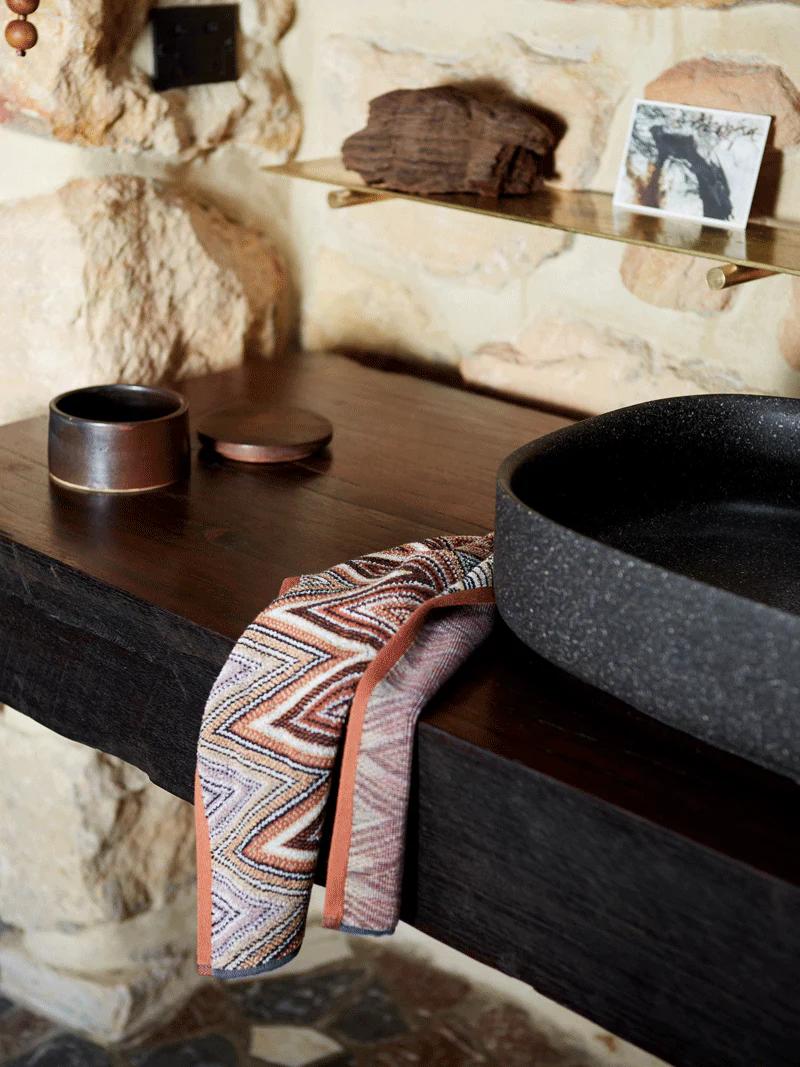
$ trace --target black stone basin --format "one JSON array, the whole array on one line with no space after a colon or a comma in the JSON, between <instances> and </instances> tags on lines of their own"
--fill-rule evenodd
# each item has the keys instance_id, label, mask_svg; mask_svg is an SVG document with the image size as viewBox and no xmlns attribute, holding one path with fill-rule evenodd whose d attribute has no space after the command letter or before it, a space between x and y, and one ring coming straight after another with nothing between
<instances>
[{"instance_id":1,"label":"black stone basin","mask_svg":"<svg viewBox=\"0 0 800 1067\"><path fill-rule=\"evenodd\" d=\"M800 780L800 401L770 396L706 395L670 399L624 408L557 431L514 452L501 466L498 479L495 567L498 609L509 626L535 651L576 676L611 693L671 726Z\"/></svg>"}]
</instances>

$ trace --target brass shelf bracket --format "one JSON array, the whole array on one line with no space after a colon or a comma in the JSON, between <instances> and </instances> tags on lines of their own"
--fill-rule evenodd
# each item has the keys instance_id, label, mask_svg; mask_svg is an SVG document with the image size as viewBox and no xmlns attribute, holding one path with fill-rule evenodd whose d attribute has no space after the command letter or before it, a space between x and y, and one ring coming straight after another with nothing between
<instances>
[{"instance_id":1,"label":"brass shelf bracket","mask_svg":"<svg viewBox=\"0 0 800 1067\"><path fill-rule=\"evenodd\" d=\"M334 209L338 209L392 199L392 193L365 191L343 188L329 191L327 198L328 206Z\"/></svg>"},{"instance_id":2,"label":"brass shelf bracket","mask_svg":"<svg viewBox=\"0 0 800 1067\"><path fill-rule=\"evenodd\" d=\"M772 276L780 272L759 268L728 263L721 266L715 266L709 269L706 276L708 286L711 290L720 291L744 283Z\"/></svg>"}]
</instances>

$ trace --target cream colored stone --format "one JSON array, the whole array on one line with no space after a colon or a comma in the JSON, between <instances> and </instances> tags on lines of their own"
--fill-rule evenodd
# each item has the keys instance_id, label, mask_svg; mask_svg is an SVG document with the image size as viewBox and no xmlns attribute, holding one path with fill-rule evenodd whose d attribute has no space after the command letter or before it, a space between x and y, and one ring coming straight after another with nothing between
<instances>
[{"instance_id":1,"label":"cream colored stone","mask_svg":"<svg viewBox=\"0 0 800 1067\"><path fill-rule=\"evenodd\" d=\"M544 260L561 252L569 244L569 235L559 231L521 225L503 220L440 208L421 209L415 204L398 200L350 211L342 211L337 219L342 237L350 245L357 243L376 250L389 260L394 257L440 277L458 279L487 289L499 289L514 279L527 276Z\"/></svg>"},{"instance_id":2,"label":"cream colored stone","mask_svg":"<svg viewBox=\"0 0 800 1067\"><path fill-rule=\"evenodd\" d=\"M465 380L501 391L541 400L571 410L593 414L630 404L663 397L704 392L729 392L748 391L747 386L723 367L696 357L681 358L662 351L646 340L608 327L581 320L537 317L513 343L502 342L484 345L460 364Z\"/></svg>"},{"instance_id":3,"label":"cream colored stone","mask_svg":"<svg viewBox=\"0 0 800 1067\"><path fill-rule=\"evenodd\" d=\"M62 1025L88 1032L105 1043L129 1038L161 1022L179 1007L200 982L195 967L195 911L193 814L190 806L153 785L139 769L61 737L11 708L0 710L0 799L6 826L0 858L0 916L15 929L0 940L0 987L8 996Z\"/></svg>"},{"instance_id":4,"label":"cream colored stone","mask_svg":"<svg viewBox=\"0 0 800 1067\"><path fill-rule=\"evenodd\" d=\"M571 54L560 41L533 46L513 34L491 35L479 50L440 56L405 49L390 50L374 43L343 35L334 36L325 45L325 61L330 83L331 123L340 134L339 141L365 124L368 100L391 89L488 80L553 116L565 127L565 134L556 149L555 160L560 183L569 188L588 187L597 168L612 117L624 87L621 77L595 54Z\"/></svg>"},{"instance_id":5,"label":"cream colored stone","mask_svg":"<svg viewBox=\"0 0 800 1067\"><path fill-rule=\"evenodd\" d=\"M239 362L247 350L270 353L274 344L274 317L286 283L278 258L260 234L230 222L217 211L144 179L121 176L71 182L56 193L0 206L0 245L4 250L4 299L0 307L0 359L14 374L5 374L0 399L0 422L42 411L51 397L64 389L108 381L154 382L167 375L181 377L229 367Z\"/></svg>"},{"instance_id":6,"label":"cream colored stone","mask_svg":"<svg viewBox=\"0 0 800 1067\"><path fill-rule=\"evenodd\" d=\"M8 59L0 67L0 120L81 145L105 146L124 151L153 150L159 154L186 158L231 141L254 153L263 163L281 160L295 147L300 129L296 106L280 66L276 43L292 19L288 0L244 0L241 4L240 79L236 82L197 86L157 93L152 90L148 76L132 62L137 39L146 29L149 0L54 0L40 7L35 20L40 33L40 43L21 64Z\"/></svg>"},{"instance_id":7,"label":"cream colored stone","mask_svg":"<svg viewBox=\"0 0 800 1067\"><path fill-rule=\"evenodd\" d=\"M146 968L129 971L110 972L104 976L90 975L53 968L36 961L16 946L4 940L0 945L0 989L15 1002L68 1028L84 1032L102 1043L113 1043L134 1038L167 1019L179 1009L201 981L196 973L193 960L188 956L171 960L159 959Z\"/></svg>"},{"instance_id":8,"label":"cream colored stone","mask_svg":"<svg viewBox=\"0 0 800 1067\"><path fill-rule=\"evenodd\" d=\"M758 3L762 0L601 0L601 2L620 7L653 8L684 8L688 7L726 9L741 5ZM786 0L787 4L797 4L800 0ZM562 2L573 2L573 0L562 0Z\"/></svg>"},{"instance_id":9,"label":"cream colored stone","mask_svg":"<svg viewBox=\"0 0 800 1067\"><path fill-rule=\"evenodd\" d=\"M791 280L791 295L789 307L780 327L779 338L780 351L789 366L796 370L800 370L800 278L794 276Z\"/></svg>"},{"instance_id":10,"label":"cream colored stone","mask_svg":"<svg viewBox=\"0 0 800 1067\"><path fill-rule=\"evenodd\" d=\"M774 148L781 149L800 144L800 92L779 66L771 63L725 58L705 57L683 61L668 69L647 85L644 94L648 99L773 115Z\"/></svg>"},{"instance_id":11,"label":"cream colored stone","mask_svg":"<svg viewBox=\"0 0 800 1067\"><path fill-rule=\"evenodd\" d=\"M701 258L637 246L628 246L622 259L620 273L623 283L632 294L654 306L683 311L712 312L723 310L729 306L735 291L731 289L719 291L709 290L706 278L707 270L717 263Z\"/></svg>"},{"instance_id":12,"label":"cream colored stone","mask_svg":"<svg viewBox=\"0 0 800 1067\"><path fill-rule=\"evenodd\" d=\"M0 914L5 922L26 930L63 930L126 919L147 910L162 908L194 884L193 819L191 806L144 780L120 761L60 737L9 708L0 717L0 805L4 814L3 848L0 852Z\"/></svg>"},{"instance_id":13,"label":"cream colored stone","mask_svg":"<svg viewBox=\"0 0 800 1067\"><path fill-rule=\"evenodd\" d=\"M185 885L165 907L143 911L124 921L72 927L68 929L28 929L20 932L20 946L30 957L43 965L61 970L75 971L87 976L140 968L149 969L156 963L161 966L179 963L195 957L196 913L196 895L194 883Z\"/></svg>"},{"instance_id":14,"label":"cream colored stone","mask_svg":"<svg viewBox=\"0 0 800 1067\"><path fill-rule=\"evenodd\" d=\"M456 352L452 340L437 327L428 311L411 290L399 282L353 262L338 252L323 247L316 262L312 296L309 301L303 336L305 346L311 349L333 349L374 352L397 356L422 355L433 359L454 360Z\"/></svg>"},{"instance_id":15,"label":"cream colored stone","mask_svg":"<svg viewBox=\"0 0 800 1067\"><path fill-rule=\"evenodd\" d=\"M309 1028L290 1026L254 1026L251 1031L250 1054L254 1057L287 1067L311 1067L343 1054L344 1050L338 1043L323 1033Z\"/></svg>"}]
</instances>

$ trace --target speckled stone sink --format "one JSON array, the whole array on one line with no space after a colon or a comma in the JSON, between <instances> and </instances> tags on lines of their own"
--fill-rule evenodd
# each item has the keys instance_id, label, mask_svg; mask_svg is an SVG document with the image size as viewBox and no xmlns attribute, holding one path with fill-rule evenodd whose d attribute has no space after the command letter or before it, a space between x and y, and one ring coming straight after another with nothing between
<instances>
[{"instance_id":1,"label":"speckled stone sink","mask_svg":"<svg viewBox=\"0 0 800 1067\"><path fill-rule=\"evenodd\" d=\"M800 401L767 396L707 395L669 399L630 407L584 421L534 441L509 456L498 473L496 556L497 605L505 621L530 647L559 666L674 727L800 780Z\"/></svg>"}]
</instances>

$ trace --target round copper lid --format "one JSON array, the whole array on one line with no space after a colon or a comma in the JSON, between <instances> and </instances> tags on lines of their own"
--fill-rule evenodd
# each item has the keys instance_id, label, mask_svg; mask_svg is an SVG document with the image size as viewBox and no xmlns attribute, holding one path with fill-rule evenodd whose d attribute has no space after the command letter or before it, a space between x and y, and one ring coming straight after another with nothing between
<instances>
[{"instance_id":1,"label":"round copper lid","mask_svg":"<svg viewBox=\"0 0 800 1067\"><path fill-rule=\"evenodd\" d=\"M218 409L201 419L198 428L198 437L203 445L212 449L226 458L242 462L259 463L275 463L295 461L311 455L326 445L332 438L333 428L328 419L314 412L300 408L280 407L244 403Z\"/></svg>"}]
</instances>

